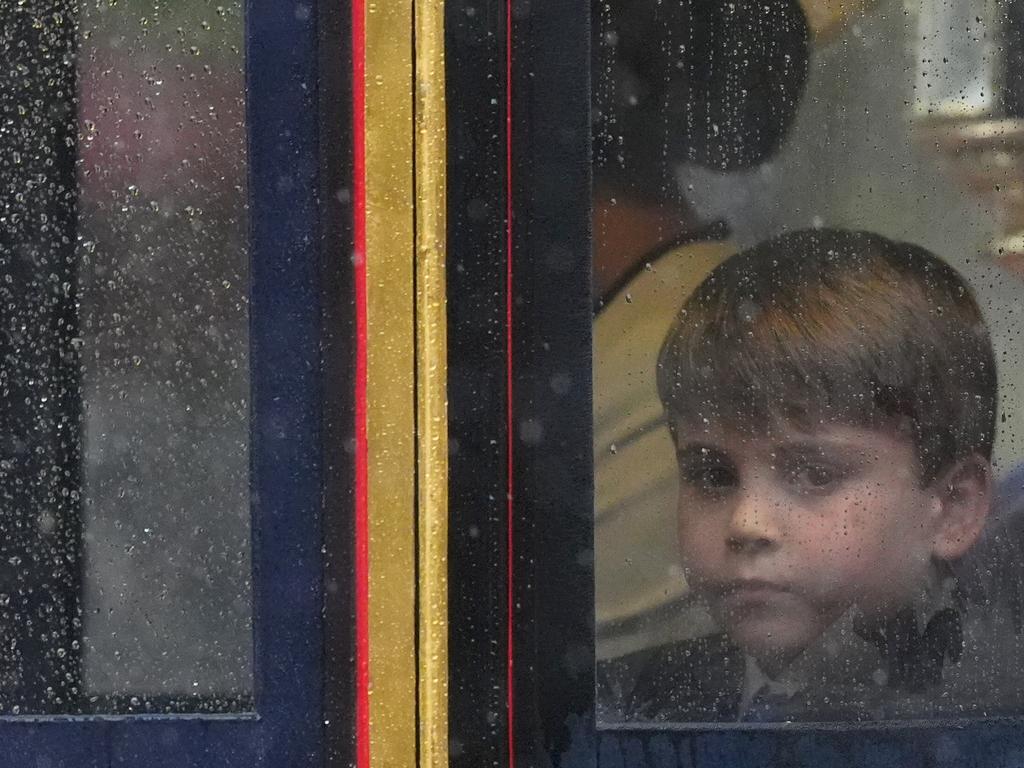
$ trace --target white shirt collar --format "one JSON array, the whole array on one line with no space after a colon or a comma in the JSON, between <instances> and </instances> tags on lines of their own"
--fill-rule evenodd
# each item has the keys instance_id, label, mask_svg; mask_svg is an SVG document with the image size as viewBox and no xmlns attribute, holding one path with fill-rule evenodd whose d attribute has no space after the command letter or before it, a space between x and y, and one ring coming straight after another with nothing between
<instances>
[{"instance_id":1,"label":"white shirt collar","mask_svg":"<svg viewBox=\"0 0 1024 768\"><path fill-rule=\"evenodd\" d=\"M785 695L788 699L792 697L806 686L806 680L800 679L799 674L787 674L792 670L786 669L779 679L770 678L760 667L755 659L749 655L745 655L745 670L738 715L741 719L746 714L755 696L763 692L772 695Z\"/></svg>"}]
</instances>

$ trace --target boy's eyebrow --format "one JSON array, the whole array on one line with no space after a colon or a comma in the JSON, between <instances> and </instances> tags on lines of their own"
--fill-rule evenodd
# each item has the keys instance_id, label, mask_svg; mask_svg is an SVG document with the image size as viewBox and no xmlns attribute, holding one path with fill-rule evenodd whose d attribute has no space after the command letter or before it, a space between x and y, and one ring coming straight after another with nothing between
<instances>
[{"instance_id":1,"label":"boy's eyebrow","mask_svg":"<svg viewBox=\"0 0 1024 768\"><path fill-rule=\"evenodd\" d=\"M865 445L848 441L841 438L810 438L793 441L786 441L773 445L773 452L786 456L819 456L826 452L841 454L844 458L861 460L872 458L872 454Z\"/></svg>"},{"instance_id":2,"label":"boy's eyebrow","mask_svg":"<svg viewBox=\"0 0 1024 768\"><path fill-rule=\"evenodd\" d=\"M878 458L872 444L856 437L803 435L771 442L769 451L782 456L819 456L826 452L834 454L839 454L845 458L862 460ZM704 454L728 458L733 455L733 448L712 442L698 439L684 440L678 446L676 452L678 456L698 454Z\"/></svg>"}]
</instances>

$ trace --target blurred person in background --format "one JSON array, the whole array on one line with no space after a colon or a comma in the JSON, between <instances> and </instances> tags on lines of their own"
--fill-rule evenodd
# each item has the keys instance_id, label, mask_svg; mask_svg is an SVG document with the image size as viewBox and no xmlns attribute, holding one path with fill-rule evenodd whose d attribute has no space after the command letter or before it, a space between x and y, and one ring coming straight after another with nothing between
<instances>
[{"instance_id":1,"label":"blurred person in background","mask_svg":"<svg viewBox=\"0 0 1024 768\"><path fill-rule=\"evenodd\" d=\"M721 0L618 0L594 4L594 283L595 289L594 380L597 634L599 658L619 655L684 634L706 631L709 619L687 603L687 588L679 567L674 529L677 486L674 454L654 382L657 350L681 302L714 266L734 251L726 221L705 221L692 206L676 175L684 162L720 171L750 169L777 151L794 119L807 75L811 34L806 13L795 0L725 2Z\"/></svg>"}]
</instances>

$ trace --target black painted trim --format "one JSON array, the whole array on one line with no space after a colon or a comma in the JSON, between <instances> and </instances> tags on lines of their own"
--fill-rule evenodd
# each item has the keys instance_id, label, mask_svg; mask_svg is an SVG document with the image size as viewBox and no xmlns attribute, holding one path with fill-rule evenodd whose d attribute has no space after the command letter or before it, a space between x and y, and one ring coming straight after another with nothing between
<instances>
[{"instance_id":1,"label":"black painted trim","mask_svg":"<svg viewBox=\"0 0 1024 768\"><path fill-rule=\"evenodd\" d=\"M542 765L569 746L574 725L586 733L593 704L593 608L590 353L591 313L589 250L589 6L582 0L552 0L542 3L513 3L513 141L513 348L514 638L514 718L516 765ZM449 399L450 442L450 714L453 766L507 766L507 562L506 219L506 1L458 1L447 6Z\"/></svg>"},{"instance_id":2,"label":"black painted trim","mask_svg":"<svg viewBox=\"0 0 1024 768\"><path fill-rule=\"evenodd\" d=\"M506 764L506 510L507 504L505 290L505 0L453 0L446 4L447 192L447 241L449 456L449 708L451 765L455 768L481 768Z\"/></svg>"},{"instance_id":3,"label":"black painted trim","mask_svg":"<svg viewBox=\"0 0 1024 768\"><path fill-rule=\"evenodd\" d=\"M590 3L586 0L549 0L513 5L513 234L514 238L513 313L515 544L515 684L517 765L586 764L593 756L588 744L594 706L593 497L591 347L592 303L590 256Z\"/></svg>"},{"instance_id":4,"label":"black painted trim","mask_svg":"<svg viewBox=\"0 0 1024 768\"><path fill-rule=\"evenodd\" d=\"M355 287L351 255L354 250L354 162L351 1L319 3L320 23L319 56L320 78L320 187L323 332L323 499L325 560L324 587L324 734L326 766L354 766L356 753L355 607L354 532L355 510L355 380L356 358Z\"/></svg>"}]
</instances>

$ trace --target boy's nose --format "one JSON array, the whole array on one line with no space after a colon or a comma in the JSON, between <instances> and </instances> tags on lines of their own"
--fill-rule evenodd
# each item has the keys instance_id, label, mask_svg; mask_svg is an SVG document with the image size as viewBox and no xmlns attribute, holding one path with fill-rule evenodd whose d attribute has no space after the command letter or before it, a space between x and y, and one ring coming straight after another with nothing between
<instances>
[{"instance_id":1,"label":"boy's nose","mask_svg":"<svg viewBox=\"0 0 1024 768\"><path fill-rule=\"evenodd\" d=\"M726 545L731 552L757 552L772 549L778 545L780 536L778 521L778 501L758 492L756 488L744 488L738 493L726 533Z\"/></svg>"}]
</instances>

